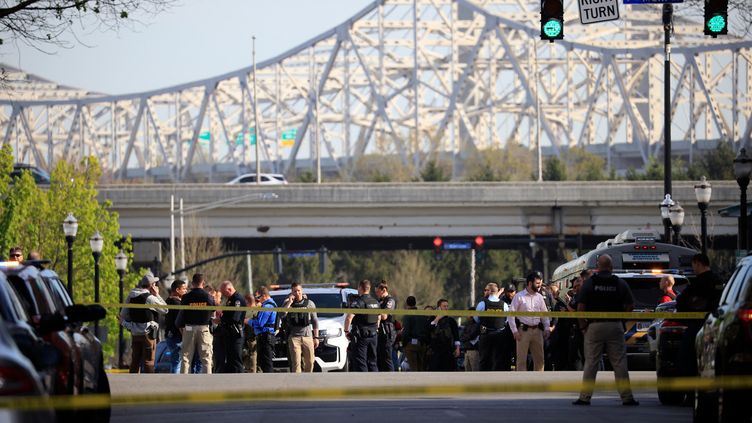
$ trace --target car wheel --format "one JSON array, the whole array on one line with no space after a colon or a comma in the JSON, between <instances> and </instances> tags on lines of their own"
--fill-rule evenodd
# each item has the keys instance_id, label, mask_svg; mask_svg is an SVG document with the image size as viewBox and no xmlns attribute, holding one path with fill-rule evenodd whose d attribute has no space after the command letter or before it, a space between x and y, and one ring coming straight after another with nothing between
<instances>
[{"instance_id":1,"label":"car wheel","mask_svg":"<svg viewBox=\"0 0 752 423\"><path fill-rule=\"evenodd\" d=\"M658 388L657 392L659 400L663 405L679 405L683 403L687 395L691 395L692 394L685 391L669 390L665 390ZM668 378L675 377L676 375L669 372L659 370L655 373L657 373L657 377L658 381Z\"/></svg>"},{"instance_id":2,"label":"car wheel","mask_svg":"<svg viewBox=\"0 0 752 423\"><path fill-rule=\"evenodd\" d=\"M111 405L109 404L101 408L96 408L79 411L80 421L102 423L107 423L110 421L111 411ZM100 365L97 384L97 388L94 394L101 394L106 395L109 400L110 394L110 387L108 378L102 363Z\"/></svg>"},{"instance_id":3,"label":"car wheel","mask_svg":"<svg viewBox=\"0 0 752 423\"><path fill-rule=\"evenodd\" d=\"M744 422L748 422L752 416L752 413L749 408L744 406L744 401L747 400L752 392L739 390L733 390L727 391L723 389L719 389L718 396L718 423Z\"/></svg>"},{"instance_id":4,"label":"car wheel","mask_svg":"<svg viewBox=\"0 0 752 423\"><path fill-rule=\"evenodd\" d=\"M693 406L693 423L715 423L718 421L717 414L717 396L715 393L711 392L695 390Z\"/></svg>"}]
</instances>

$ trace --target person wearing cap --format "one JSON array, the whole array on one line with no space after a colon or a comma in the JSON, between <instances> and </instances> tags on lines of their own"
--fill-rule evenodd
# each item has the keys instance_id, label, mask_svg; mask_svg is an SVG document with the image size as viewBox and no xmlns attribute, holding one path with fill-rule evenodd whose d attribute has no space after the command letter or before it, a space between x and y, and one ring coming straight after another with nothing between
<instances>
[{"instance_id":1,"label":"person wearing cap","mask_svg":"<svg viewBox=\"0 0 752 423\"><path fill-rule=\"evenodd\" d=\"M516 342L516 371L527 371L527 360L528 350L533 354L534 371L544 371L544 341L549 335L549 317L523 316L517 317L509 316L507 320ZM549 312L540 291L542 284L542 275L537 271L529 274L526 279L526 288L515 295L510 306L510 311L517 312Z\"/></svg>"},{"instance_id":2,"label":"person wearing cap","mask_svg":"<svg viewBox=\"0 0 752 423\"><path fill-rule=\"evenodd\" d=\"M119 318L123 327L130 331L132 336L130 373L154 373L156 342L156 337L159 327L157 321L159 314L167 314L168 309L159 307L147 308L130 308L126 307L121 310ZM126 300L126 304L143 304L166 305L166 303L159 295L158 279L149 272L143 276L136 287L132 289Z\"/></svg>"}]
</instances>

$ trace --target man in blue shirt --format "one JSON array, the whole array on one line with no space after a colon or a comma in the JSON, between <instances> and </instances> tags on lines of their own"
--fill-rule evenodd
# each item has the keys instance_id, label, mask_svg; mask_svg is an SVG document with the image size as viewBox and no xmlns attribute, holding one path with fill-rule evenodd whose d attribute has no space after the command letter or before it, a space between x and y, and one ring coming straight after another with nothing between
<instances>
[{"instance_id":1,"label":"man in blue shirt","mask_svg":"<svg viewBox=\"0 0 752 423\"><path fill-rule=\"evenodd\" d=\"M260 311L256 318L249 320L249 325L252 327L257 340L257 364L264 374L273 372L273 353L275 325L277 315L277 311ZM275 308L278 306L270 296L267 286L260 286L256 292L256 295L263 308Z\"/></svg>"}]
</instances>

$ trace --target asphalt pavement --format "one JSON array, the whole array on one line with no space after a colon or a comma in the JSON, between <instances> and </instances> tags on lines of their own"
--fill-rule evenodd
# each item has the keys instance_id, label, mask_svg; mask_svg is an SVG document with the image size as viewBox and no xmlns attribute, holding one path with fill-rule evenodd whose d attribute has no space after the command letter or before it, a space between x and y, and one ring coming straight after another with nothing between
<instances>
[{"instance_id":1,"label":"asphalt pavement","mask_svg":"<svg viewBox=\"0 0 752 423\"><path fill-rule=\"evenodd\" d=\"M191 399L153 405L114 406L111 423L134 422L186 423L193 422L292 422L296 423L375 422L383 423L404 422L483 421L506 422L615 422L643 423L652 422L686 422L691 420L691 409L687 407L669 407L661 405L654 390L635 391L635 396L642 404L636 407L623 407L616 392L596 391L590 406L574 406L570 404L577 396L577 392L547 392L545 388L535 392L515 392L456 394L400 394L395 390L405 386L449 386L487 384L551 383L560 387L581 380L581 372L525 372L451 373L428 372L420 373L245 374L235 375L143 375L109 374L113 396L142 395L167 396L178 393L192 393ZM274 400L250 401L246 399L224 402L216 395L220 392L246 393L267 392L277 395ZM289 398L290 390L308 390L312 393L340 387L344 392L336 398ZM375 397L347 395L354 390L375 387L396 391ZM630 372L634 382L655 380L655 372ZM613 372L601 372L597 381L613 381Z\"/></svg>"}]
</instances>

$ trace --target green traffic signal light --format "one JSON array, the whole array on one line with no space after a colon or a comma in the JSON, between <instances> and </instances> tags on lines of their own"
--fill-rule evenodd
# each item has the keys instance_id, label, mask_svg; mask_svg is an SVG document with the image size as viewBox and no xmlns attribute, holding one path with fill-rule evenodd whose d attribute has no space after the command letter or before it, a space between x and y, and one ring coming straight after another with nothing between
<instances>
[{"instance_id":1,"label":"green traffic signal light","mask_svg":"<svg viewBox=\"0 0 752 423\"><path fill-rule=\"evenodd\" d=\"M718 34L722 32L726 27L726 19L721 15L715 15L708 20L706 24L707 28L711 33Z\"/></svg>"},{"instance_id":2,"label":"green traffic signal light","mask_svg":"<svg viewBox=\"0 0 752 423\"><path fill-rule=\"evenodd\" d=\"M559 36L562 32L562 25L560 21L553 19L551 19L544 24L543 29L544 34L549 38L555 38Z\"/></svg>"}]
</instances>

